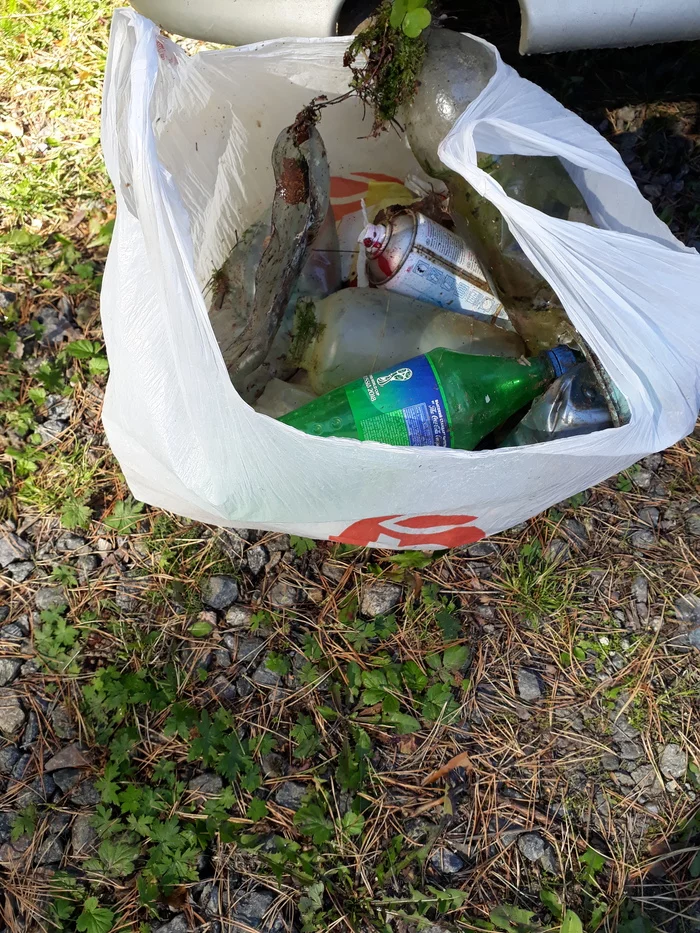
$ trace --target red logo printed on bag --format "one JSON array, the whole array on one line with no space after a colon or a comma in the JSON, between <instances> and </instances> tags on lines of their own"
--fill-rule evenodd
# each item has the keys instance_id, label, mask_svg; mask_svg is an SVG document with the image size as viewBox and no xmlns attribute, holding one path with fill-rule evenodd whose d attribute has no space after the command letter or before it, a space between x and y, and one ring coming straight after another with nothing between
<instances>
[{"instance_id":1,"label":"red logo printed on bag","mask_svg":"<svg viewBox=\"0 0 700 933\"><path fill-rule=\"evenodd\" d=\"M403 548L447 548L474 543L485 537L485 533L479 528L470 524L476 520L476 516L460 515L454 516L440 515L407 516L392 515L362 519L352 524L337 536L330 536L330 540L350 544L366 546L370 545Z\"/></svg>"}]
</instances>

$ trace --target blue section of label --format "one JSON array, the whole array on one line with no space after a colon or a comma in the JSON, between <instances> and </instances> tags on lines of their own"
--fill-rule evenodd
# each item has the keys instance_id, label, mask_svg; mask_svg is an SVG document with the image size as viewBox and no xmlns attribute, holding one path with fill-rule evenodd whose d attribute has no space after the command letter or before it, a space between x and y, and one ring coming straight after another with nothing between
<instances>
[{"instance_id":1,"label":"blue section of label","mask_svg":"<svg viewBox=\"0 0 700 933\"><path fill-rule=\"evenodd\" d=\"M368 376L347 387L347 395L361 439L413 446L452 446L444 397L433 369L426 356L419 356L399 365Z\"/></svg>"}]
</instances>

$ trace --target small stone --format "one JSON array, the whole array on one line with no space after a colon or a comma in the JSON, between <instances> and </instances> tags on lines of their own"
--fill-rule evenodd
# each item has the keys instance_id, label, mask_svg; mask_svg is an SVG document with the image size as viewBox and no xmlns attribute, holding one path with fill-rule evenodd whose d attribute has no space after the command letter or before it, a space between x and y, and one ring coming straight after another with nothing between
<instances>
[{"instance_id":1,"label":"small stone","mask_svg":"<svg viewBox=\"0 0 700 933\"><path fill-rule=\"evenodd\" d=\"M575 547L579 549L585 548L589 538L588 533L584 525L578 520L571 518L566 518L560 523L559 530L570 543Z\"/></svg>"},{"instance_id":2,"label":"small stone","mask_svg":"<svg viewBox=\"0 0 700 933\"><path fill-rule=\"evenodd\" d=\"M20 753L16 746L12 745L6 745L0 749L0 774L10 774L13 768L20 757Z\"/></svg>"},{"instance_id":3,"label":"small stone","mask_svg":"<svg viewBox=\"0 0 700 933\"><path fill-rule=\"evenodd\" d=\"M84 584L97 569L99 562L98 558L93 554L88 554L78 557L76 563L76 569L77 567L79 581Z\"/></svg>"},{"instance_id":4,"label":"small stone","mask_svg":"<svg viewBox=\"0 0 700 933\"><path fill-rule=\"evenodd\" d=\"M546 845L545 851L539 860L540 866L546 871L552 874L557 874L560 870L559 862L554 849L551 845L547 844Z\"/></svg>"},{"instance_id":5,"label":"small stone","mask_svg":"<svg viewBox=\"0 0 700 933\"><path fill-rule=\"evenodd\" d=\"M427 842L428 838L433 837L436 830L436 825L426 818L422 816L408 819L403 826L404 835L413 842L421 845Z\"/></svg>"},{"instance_id":6,"label":"small stone","mask_svg":"<svg viewBox=\"0 0 700 933\"><path fill-rule=\"evenodd\" d=\"M67 793L79 784L82 777L81 773L78 769L72 768L67 768L54 771L52 775L56 784L63 794Z\"/></svg>"},{"instance_id":7,"label":"small stone","mask_svg":"<svg viewBox=\"0 0 700 933\"><path fill-rule=\"evenodd\" d=\"M10 840L12 827L16 819L16 813L5 809L0 812L0 844L4 844Z\"/></svg>"},{"instance_id":8,"label":"small stone","mask_svg":"<svg viewBox=\"0 0 700 933\"><path fill-rule=\"evenodd\" d=\"M49 836L40 843L34 856L34 863L41 866L56 865L60 863L63 857L64 851L64 845L60 838L53 836Z\"/></svg>"},{"instance_id":9,"label":"small stone","mask_svg":"<svg viewBox=\"0 0 700 933\"><path fill-rule=\"evenodd\" d=\"M690 631L687 636L688 640L688 644L692 647L700 649L700 626Z\"/></svg>"},{"instance_id":10,"label":"small stone","mask_svg":"<svg viewBox=\"0 0 700 933\"><path fill-rule=\"evenodd\" d=\"M244 636L232 637L230 642L226 640L228 636L224 636L224 642L231 652L233 657L237 663L249 663L259 657L264 648L265 642L263 639L251 636Z\"/></svg>"},{"instance_id":11,"label":"small stone","mask_svg":"<svg viewBox=\"0 0 700 933\"><path fill-rule=\"evenodd\" d=\"M9 658L0 658L0 687L7 686L13 682L18 675L22 665L22 661Z\"/></svg>"},{"instance_id":12,"label":"small stone","mask_svg":"<svg viewBox=\"0 0 700 933\"><path fill-rule=\"evenodd\" d=\"M393 584L378 582L369 582L363 588L360 606L361 614L370 617L389 614L399 603L402 595L402 588Z\"/></svg>"},{"instance_id":13,"label":"small stone","mask_svg":"<svg viewBox=\"0 0 700 933\"><path fill-rule=\"evenodd\" d=\"M454 874L458 872L463 868L465 863L459 856L448 849L444 848L439 848L430 856L430 862L433 867L444 874Z\"/></svg>"},{"instance_id":14,"label":"small stone","mask_svg":"<svg viewBox=\"0 0 700 933\"><path fill-rule=\"evenodd\" d=\"M635 742L627 740L625 740L618 743L620 758L627 761L633 761L643 756L644 750L641 745Z\"/></svg>"},{"instance_id":15,"label":"small stone","mask_svg":"<svg viewBox=\"0 0 700 933\"><path fill-rule=\"evenodd\" d=\"M500 555L500 547L495 543L488 540L482 540L482 541L457 549L458 552L466 551L468 556L474 558L482 558L495 557Z\"/></svg>"},{"instance_id":16,"label":"small stone","mask_svg":"<svg viewBox=\"0 0 700 933\"><path fill-rule=\"evenodd\" d=\"M12 768L12 778L16 781L21 781L24 777L28 769L32 759L31 753L22 753Z\"/></svg>"},{"instance_id":17,"label":"small stone","mask_svg":"<svg viewBox=\"0 0 700 933\"><path fill-rule=\"evenodd\" d=\"M204 610L199 612L197 616L197 621L202 622L209 626L213 629L217 626L217 618L216 613L212 610Z\"/></svg>"},{"instance_id":18,"label":"small stone","mask_svg":"<svg viewBox=\"0 0 700 933\"><path fill-rule=\"evenodd\" d=\"M18 734L26 720L26 714L22 708L17 694L9 688L0 688L0 732L11 738Z\"/></svg>"},{"instance_id":19,"label":"small stone","mask_svg":"<svg viewBox=\"0 0 700 933\"><path fill-rule=\"evenodd\" d=\"M269 560L269 554L266 548L261 545L257 545L248 549L245 555L246 563L250 571L255 575L259 574L265 567Z\"/></svg>"},{"instance_id":20,"label":"small stone","mask_svg":"<svg viewBox=\"0 0 700 933\"><path fill-rule=\"evenodd\" d=\"M544 691L544 686L541 677L535 672L525 669L520 669L517 676L518 686L518 691L521 698L526 701L534 701L542 698Z\"/></svg>"},{"instance_id":21,"label":"small stone","mask_svg":"<svg viewBox=\"0 0 700 933\"><path fill-rule=\"evenodd\" d=\"M24 561L20 562L14 563L6 570L15 582L20 583L25 581L35 570L35 564L31 561Z\"/></svg>"},{"instance_id":22,"label":"small stone","mask_svg":"<svg viewBox=\"0 0 700 933\"><path fill-rule=\"evenodd\" d=\"M114 600L119 609L126 613L132 612L138 608L146 584L144 580L130 576L127 576L120 581L116 590Z\"/></svg>"},{"instance_id":23,"label":"small stone","mask_svg":"<svg viewBox=\"0 0 700 933\"><path fill-rule=\"evenodd\" d=\"M45 763L44 770L48 772L65 768L74 768L81 769L91 766L79 745L73 744L64 748Z\"/></svg>"},{"instance_id":24,"label":"small stone","mask_svg":"<svg viewBox=\"0 0 700 933\"><path fill-rule=\"evenodd\" d=\"M261 761L263 773L266 777L271 778L282 777L286 772L286 761L279 753L271 752L263 756Z\"/></svg>"},{"instance_id":25,"label":"small stone","mask_svg":"<svg viewBox=\"0 0 700 933\"><path fill-rule=\"evenodd\" d=\"M646 577L642 575L637 575L632 582L631 591L631 599L638 605L646 605L648 601L648 591L649 593L648 581Z\"/></svg>"},{"instance_id":26,"label":"small stone","mask_svg":"<svg viewBox=\"0 0 700 933\"><path fill-rule=\"evenodd\" d=\"M299 590L293 585L281 581L277 581L270 589L267 594L267 599L273 606L281 608L291 608L298 602L301 594Z\"/></svg>"},{"instance_id":27,"label":"small stone","mask_svg":"<svg viewBox=\"0 0 700 933\"><path fill-rule=\"evenodd\" d=\"M188 784L188 789L200 795L211 796L217 796L221 794L223 787L222 779L218 775L210 773L204 773L191 779Z\"/></svg>"},{"instance_id":28,"label":"small stone","mask_svg":"<svg viewBox=\"0 0 700 933\"><path fill-rule=\"evenodd\" d=\"M43 444L52 444L69 428L69 422L62 419L54 418L49 418L37 426L37 432L40 436Z\"/></svg>"},{"instance_id":29,"label":"small stone","mask_svg":"<svg viewBox=\"0 0 700 933\"><path fill-rule=\"evenodd\" d=\"M101 796L92 780L85 780L70 797L71 802L76 806L89 807L96 807L101 801Z\"/></svg>"},{"instance_id":30,"label":"small stone","mask_svg":"<svg viewBox=\"0 0 700 933\"><path fill-rule=\"evenodd\" d=\"M55 811L50 813L47 823L47 830L50 834L55 835L61 834L71 823L71 816L68 812Z\"/></svg>"},{"instance_id":31,"label":"small stone","mask_svg":"<svg viewBox=\"0 0 700 933\"><path fill-rule=\"evenodd\" d=\"M654 507L646 507L639 510L638 514L638 520L654 529L659 525L660 513L658 509Z\"/></svg>"},{"instance_id":32,"label":"small stone","mask_svg":"<svg viewBox=\"0 0 700 933\"><path fill-rule=\"evenodd\" d=\"M277 534L266 540L267 547L270 553L279 552L284 552L290 550L291 546L291 540L289 534Z\"/></svg>"},{"instance_id":33,"label":"small stone","mask_svg":"<svg viewBox=\"0 0 700 933\"><path fill-rule=\"evenodd\" d=\"M678 745L674 743L669 743L661 750L659 766L663 775L668 778L684 778L688 767L688 757L686 752Z\"/></svg>"},{"instance_id":34,"label":"small stone","mask_svg":"<svg viewBox=\"0 0 700 933\"><path fill-rule=\"evenodd\" d=\"M264 931L264 933L282 933L285 929L285 924L280 916L275 921L265 922L264 918L274 902L274 895L265 891L254 891L245 895L234 905L233 920L233 928L238 927Z\"/></svg>"},{"instance_id":35,"label":"small stone","mask_svg":"<svg viewBox=\"0 0 700 933\"><path fill-rule=\"evenodd\" d=\"M226 625L233 629L244 629L246 630L250 628L250 623L253 613L251 609L241 606L232 606L227 612L225 617Z\"/></svg>"},{"instance_id":36,"label":"small stone","mask_svg":"<svg viewBox=\"0 0 700 933\"><path fill-rule=\"evenodd\" d=\"M63 308L56 309L50 306L43 306L35 318L44 326L38 343L43 347L49 348L81 339L83 335L78 329L74 327L70 318L70 304L67 309Z\"/></svg>"},{"instance_id":37,"label":"small stone","mask_svg":"<svg viewBox=\"0 0 700 933\"><path fill-rule=\"evenodd\" d=\"M97 848L98 834L91 824L91 816L84 814L78 814L73 823L71 831L71 845L73 857L84 858L93 854Z\"/></svg>"},{"instance_id":38,"label":"small stone","mask_svg":"<svg viewBox=\"0 0 700 933\"><path fill-rule=\"evenodd\" d=\"M56 542L56 548L58 551L69 552L73 552L85 547L86 543L85 539L78 535L68 532L59 537Z\"/></svg>"},{"instance_id":39,"label":"small stone","mask_svg":"<svg viewBox=\"0 0 700 933\"><path fill-rule=\"evenodd\" d=\"M0 642L19 642L24 638L26 634L18 624L10 623L0 628Z\"/></svg>"},{"instance_id":40,"label":"small stone","mask_svg":"<svg viewBox=\"0 0 700 933\"><path fill-rule=\"evenodd\" d=\"M321 565L320 571L322 575L336 584L340 583L348 569L347 565L330 560L326 560Z\"/></svg>"},{"instance_id":41,"label":"small stone","mask_svg":"<svg viewBox=\"0 0 700 933\"><path fill-rule=\"evenodd\" d=\"M56 784L50 774L45 774L35 777L14 799L14 804L19 810L29 806L46 803L56 791Z\"/></svg>"},{"instance_id":42,"label":"small stone","mask_svg":"<svg viewBox=\"0 0 700 933\"><path fill-rule=\"evenodd\" d=\"M631 477L633 484L639 488L644 490L649 489L653 478L651 472L643 469L639 469L634 472Z\"/></svg>"},{"instance_id":43,"label":"small stone","mask_svg":"<svg viewBox=\"0 0 700 933\"><path fill-rule=\"evenodd\" d=\"M188 922L183 914L179 914L167 923L154 928L154 933L188 933L190 928Z\"/></svg>"},{"instance_id":44,"label":"small stone","mask_svg":"<svg viewBox=\"0 0 700 933\"><path fill-rule=\"evenodd\" d=\"M700 624L700 597L694 594L687 594L677 599L674 605L676 616L680 621Z\"/></svg>"},{"instance_id":45,"label":"small stone","mask_svg":"<svg viewBox=\"0 0 700 933\"><path fill-rule=\"evenodd\" d=\"M519 836L517 844L520 851L525 858L532 862L539 860L545 853L547 849L547 845L544 839L538 833L530 832Z\"/></svg>"},{"instance_id":46,"label":"small stone","mask_svg":"<svg viewBox=\"0 0 700 933\"><path fill-rule=\"evenodd\" d=\"M63 589L59 587L47 586L43 586L38 589L35 594L35 605L39 611L49 611L67 605L67 600Z\"/></svg>"},{"instance_id":47,"label":"small stone","mask_svg":"<svg viewBox=\"0 0 700 933\"><path fill-rule=\"evenodd\" d=\"M571 559L571 549L568 543L562 539L555 537L546 547L544 553L545 560L556 565L563 563Z\"/></svg>"},{"instance_id":48,"label":"small stone","mask_svg":"<svg viewBox=\"0 0 700 933\"><path fill-rule=\"evenodd\" d=\"M277 687L281 681L281 676L276 672L269 669L267 665L267 656L261 665L253 672L252 682L259 686L270 687Z\"/></svg>"},{"instance_id":49,"label":"small stone","mask_svg":"<svg viewBox=\"0 0 700 933\"><path fill-rule=\"evenodd\" d=\"M25 541L17 535L8 531L0 531L0 569L6 568L13 563L17 561L25 561L31 556L32 550L31 546Z\"/></svg>"},{"instance_id":50,"label":"small stone","mask_svg":"<svg viewBox=\"0 0 700 933\"><path fill-rule=\"evenodd\" d=\"M73 739L76 733L69 712L62 706L57 706L50 712L49 716L52 727L57 737L61 739L68 740Z\"/></svg>"},{"instance_id":51,"label":"small stone","mask_svg":"<svg viewBox=\"0 0 700 933\"><path fill-rule=\"evenodd\" d=\"M30 710L28 714L27 721L20 744L20 748L27 749L34 745L38 738L40 730L38 716L34 710ZM26 663L23 667L23 674L26 669Z\"/></svg>"},{"instance_id":52,"label":"small stone","mask_svg":"<svg viewBox=\"0 0 700 933\"><path fill-rule=\"evenodd\" d=\"M0 846L0 864L12 866L17 866L22 861L22 857L29 847L31 843L31 837L25 834L14 841Z\"/></svg>"},{"instance_id":53,"label":"small stone","mask_svg":"<svg viewBox=\"0 0 700 933\"><path fill-rule=\"evenodd\" d=\"M656 538L653 532L648 529L638 529L633 532L630 537L630 541L633 547L637 549L643 550L654 547L656 544Z\"/></svg>"},{"instance_id":54,"label":"small stone","mask_svg":"<svg viewBox=\"0 0 700 933\"><path fill-rule=\"evenodd\" d=\"M307 786L298 782L286 781L279 788L275 794L275 801L280 806L291 810L296 811L301 807L303 799L308 790Z\"/></svg>"},{"instance_id":55,"label":"small stone","mask_svg":"<svg viewBox=\"0 0 700 933\"><path fill-rule=\"evenodd\" d=\"M611 753L606 753L601 756L601 766L605 769L611 771L617 770L620 766L620 761L618 757Z\"/></svg>"},{"instance_id":56,"label":"small stone","mask_svg":"<svg viewBox=\"0 0 700 933\"><path fill-rule=\"evenodd\" d=\"M218 675L215 679L211 688L214 695L224 702L231 703L238 697L238 691L236 685L222 675Z\"/></svg>"},{"instance_id":57,"label":"small stone","mask_svg":"<svg viewBox=\"0 0 700 933\"><path fill-rule=\"evenodd\" d=\"M215 667L221 669L226 669L231 666L232 661L231 656L228 650L220 648L213 651L214 665Z\"/></svg>"},{"instance_id":58,"label":"small stone","mask_svg":"<svg viewBox=\"0 0 700 933\"><path fill-rule=\"evenodd\" d=\"M685 526L689 534L695 537L700 537L700 507L696 504L685 512Z\"/></svg>"},{"instance_id":59,"label":"small stone","mask_svg":"<svg viewBox=\"0 0 700 933\"><path fill-rule=\"evenodd\" d=\"M655 797L663 794L663 787L652 765L648 764L639 767L631 772L631 777L635 783L637 790L648 797Z\"/></svg>"},{"instance_id":60,"label":"small stone","mask_svg":"<svg viewBox=\"0 0 700 933\"><path fill-rule=\"evenodd\" d=\"M238 585L235 579L228 575L215 575L205 580L202 586L202 599L205 604L216 610L222 610L226 609L230 606L238 599L239 591Z\"/></svg>"}]
</instances>

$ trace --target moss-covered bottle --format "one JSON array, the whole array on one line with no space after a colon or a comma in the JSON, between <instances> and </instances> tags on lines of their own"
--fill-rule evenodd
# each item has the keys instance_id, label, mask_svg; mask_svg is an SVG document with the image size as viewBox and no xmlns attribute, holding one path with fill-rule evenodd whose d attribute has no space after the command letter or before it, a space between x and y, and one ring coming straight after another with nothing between
<instances>
[{"instance_id":1,"label":"moss-covered bottle","mask_svg":"<svg viewBox=\"0 0 700 933\"><path fill-rule=\"evenodd\" d=\"M444 181L450 191L452 212L465 221L466 229L462 230L487 273L512 322L533 353L563 342L575 342L576 335L555 293L523 253L497 208L475 191L461 176L450 170L439 160L438 147L458 118L486 86L495 71L493 54L476 40L447 29L432 28L428 36L426 54L417 91L404 116L407 139L416 158L427 173ZM593 223L584 200L558 158L514 155L494 156L479 154L479 166L493 176L511 197L554 216L581 222Z\"/></svg>"}]
</instances>

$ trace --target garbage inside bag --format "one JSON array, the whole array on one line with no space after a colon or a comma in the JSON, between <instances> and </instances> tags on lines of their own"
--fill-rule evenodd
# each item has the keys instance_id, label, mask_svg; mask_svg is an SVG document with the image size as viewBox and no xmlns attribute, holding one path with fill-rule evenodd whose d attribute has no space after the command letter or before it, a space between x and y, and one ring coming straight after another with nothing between
<instances>
[{"instance_id":1,"label":"garbage inside bag","mask_svg":"<svg viewBox=\"0 0 700 933\"><path fill-rule=\"evenodd\" d=\"M415 103L407 148L399 134L372 135L372 118L356 98L322 111L321 137L295 138L289 128L312 98L347 96L348 75L342 63L348 39L286 40L188 57L134 11L120 9L114 17L104 103L103 141L107 166L117 193L117 219L102 291L102 313L111 373L103 414L107 435L135 497L212 524L255 527L372 546L432 549L472 542L510 526L674 442L693 428L698 409L700 354L696 338L700 256L678 243L640 195L620 157L598 133L501 61L495 48L474 37L448 60L451 75L466 87L441 114L430 100L430 49ZM416 140L417 113L436 129L436 158L424 167L447 183L450 215L529 350L529 358L477 356L435 346L376 369L348 387L315 400L316 420L301 415L309 403L277 420L253 410L235 389L210 322L207 283L226 262L240 233L262 218L277 188L268 248L255 273L261 302L244 317L239 347L229 363L236 383L267 367L265 378L278 377L270 356L329 202L292 179L324 175L322 152L325 142L335 220L345 208L363 219L370 184L402 185L402 180L417 174L430 191ZM470 450L486 433L543 391L560 374L537 351L550 351L563 339L594 367L598 387L620 402L610 428L525 446ZM585 223L567 193L556 196L569 212L500 182L486 155L499 167L550 160L562 182L568 177L586 207ZM525 269L534 287L521 295L499 257L507 254ZM363 309L356 317L378 346L382 333ZM492 206L496 221L481 232L472 215ZM293 369L294 324L281 372ZM275 383L268 411L290 391ZM285 157L302 171L283 175ZM364 265L354 244L358 279ZM344 199L333 194L343 180Z\"/></svg>"}]
</instances>

